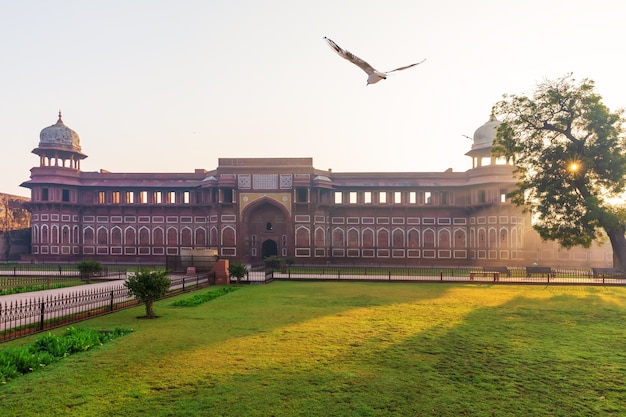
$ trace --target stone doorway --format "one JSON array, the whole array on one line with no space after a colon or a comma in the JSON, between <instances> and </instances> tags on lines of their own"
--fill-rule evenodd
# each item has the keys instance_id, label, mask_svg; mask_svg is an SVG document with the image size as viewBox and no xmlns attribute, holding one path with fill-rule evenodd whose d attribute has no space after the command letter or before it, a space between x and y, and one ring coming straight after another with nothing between
<instances>
[{"instance_id":1,"label":"stone doorway","mask_svg":"<svg viewBox=\"0 0 626 417\"><path fill-rule=\"evenodd\" d=\"M271 256L278 256L278 246L276 242L270 239L266 240L262 243L262 258L264 259Z\"/></svg>"}]
</instances>

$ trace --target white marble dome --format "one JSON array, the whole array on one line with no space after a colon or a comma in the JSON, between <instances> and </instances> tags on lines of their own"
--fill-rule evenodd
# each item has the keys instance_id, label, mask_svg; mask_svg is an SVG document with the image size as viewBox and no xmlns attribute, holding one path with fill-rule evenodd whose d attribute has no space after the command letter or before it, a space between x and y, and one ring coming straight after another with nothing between
<instances>
[{"instance_id":1,"label":"white marble dome","mask_svg":"<svg viewBox=\"0 0 626 417\"><path fill-rule=\"evenodd\" d=\"M473 136L473 144L471 149L474 150L491 148L496 137L497 133L497 129L500 123L492 113L490 119L476 130Z\"/></svg>"},{"instance_id":2,"label":"white marble dome","mask_svg":"<svg viewBox=\"0 0 626 417\"><path fill-rule=\"evenodd\" d=\"M65 125L62 120L61 113L60 111L57 123L41 130L39 148L54 148L79 152L81 152L80 139L77 133Z\"/></svg>"}]
</instances>

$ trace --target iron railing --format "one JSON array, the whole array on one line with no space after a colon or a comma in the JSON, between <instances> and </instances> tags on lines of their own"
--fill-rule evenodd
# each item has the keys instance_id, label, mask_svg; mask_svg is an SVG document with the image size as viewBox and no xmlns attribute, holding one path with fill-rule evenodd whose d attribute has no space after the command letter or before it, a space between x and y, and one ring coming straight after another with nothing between
<instances>
[{"instance_id":1,"label":"iron railing","mask_svg":"<svg viewBox=\"0 0 626 417\"><path fill-rule=\"evenodd\" d=\"M399 281L422 282L461 282L482 281L504 283L533 284L608 285L626 285L626 278L625 274L606 274L602 275L594 274L592 268L577 268L551 267L535 269L523 267L502 267L504 271L499 268L467 267L378 267L356 266L289 266L274 270L272 279L277 280L342 280L365 281Z\"/></svg>"},{"instance_id":2,"label":"iron railing","mask_svg":"<svg viewBox=\"0 0 626 417\"><path fill-rule=\"evenodd\" d=\"M35 297L8 302L0 303L0 342L9 340L55 328L137 305L137 301L128 294L128 289L122 284L112 282L110 286L94 289L89 288L42 297ZM170 289L166 297L197 289L215 284L215 273L206 273L189 276L182 276L172 277Z\"/></svg>"}]
</instances>

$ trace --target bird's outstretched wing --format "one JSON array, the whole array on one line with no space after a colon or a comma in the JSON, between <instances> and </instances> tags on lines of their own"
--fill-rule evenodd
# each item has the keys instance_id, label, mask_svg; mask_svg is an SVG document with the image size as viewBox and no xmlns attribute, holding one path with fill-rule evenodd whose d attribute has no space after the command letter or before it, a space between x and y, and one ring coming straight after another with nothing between
<instances>
[{"instance_id":1,"label":"bird's outstretched wing","mask_svg":"<svg viewBox=\"0 0 626 417\"><path fill-rule=\"evenodd\" d=\"M420 64L424 62L427 59L423 59L423 60L417 63L416 63L398 68L395 69L390 71L386 71L386 73L389 73L402 70L407 69Z\"/></svg>"},{"instance_id":2,"label":"bird's outstretched wing","mask_svg":"<svg viewBox=\"0 0 626 417\"><path fill-rule=\"evenodd\" d=\"M345 50L338 46L335 42L325 36L324 38L329 44L340 56L358 66L368 74L373 74L376 70L372 66L365 61L346 50ZM412 65L417 65L416 63Z\"/></svg>"}]
</instances>

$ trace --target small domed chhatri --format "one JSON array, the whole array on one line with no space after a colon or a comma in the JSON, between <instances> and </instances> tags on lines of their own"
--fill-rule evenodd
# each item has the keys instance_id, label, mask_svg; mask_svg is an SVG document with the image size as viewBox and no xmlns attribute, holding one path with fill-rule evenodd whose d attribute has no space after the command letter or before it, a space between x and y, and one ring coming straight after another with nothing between
<instances>
[{"instance_id":1,"label":"small domed chhatri","mask_svg":"<svg viewBox=\"0 0 626 417\"><path fill-rule=\"evenodd\" d=\"M473 136L473 141L472 150L482 149L487 148L491 148L495 139L497 134L497 130L500 123L492 112L488 121L476 130Z\"/></svg>"},{"instance_id":2,"label":"small domed chhatri","mask_svg":"<svg viewBox=\"0 0 626 417\"><path fill-rule=\"evenodd\" d=\"M32 152L40 157L40 167L56 167L69 168L76 171L80 171L80 160L85 159L87 156L81 152L80 139L77 133L65 125L62 120L61 110L59 113L57 123L41 130L39 145Z\"/></svg>"},{"instance_id":3,"label":"small domed chhatri","mask_svg":"<svg viewBox=\"0 0 626 417\"><path fill-rule=\"evenodd\" d=\"M472 164L473 168L498 164L501 162L491 154L493 143L497 135L497 130L500 123L492 112L488 121L476 130L473 136L473 143L470 151L465 154L472 158Z\"/></svg>"},{"instance_id":4,"label":"small domed chhatri","mask_svg":"<svg viewBox=\"0 0 626 417\"><path fill-rule=\"evenodd\" d=\"M60 110L56 124L52 125L41 130L39 147L54 148L81 152L80 139L78 134L63 123L61 112Z\"/></svg>"}]
</instances>

